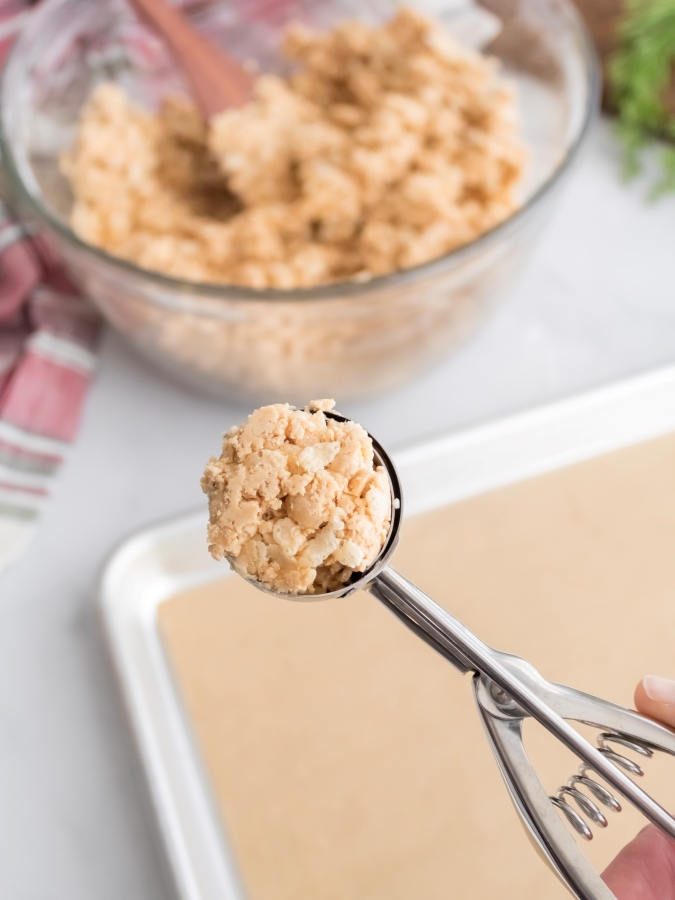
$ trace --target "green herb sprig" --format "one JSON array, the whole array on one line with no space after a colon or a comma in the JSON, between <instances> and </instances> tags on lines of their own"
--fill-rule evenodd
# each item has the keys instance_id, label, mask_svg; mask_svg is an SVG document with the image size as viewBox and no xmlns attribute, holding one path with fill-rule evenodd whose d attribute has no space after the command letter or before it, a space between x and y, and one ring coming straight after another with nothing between
<instances>
[{"instance_id":1,"label":"green herb sprig","mask_svg":"<svg viewBox=\"0 0 675 900\"><path fill-rule=\"evenodd\" d=\"M641 172L643 151L652 138L659 137L675 142L675 116L666 106L665 97L671 78L675 56L675 0L628 0L625 15L619 27L620 46L608 63L610 98L617 109L619 117L617 130L624 147L624 175L628 180ZM675 147L664 147L661 152L662 174L650 193L653 198L675 189Z\"/></svg>"}]
</instances>

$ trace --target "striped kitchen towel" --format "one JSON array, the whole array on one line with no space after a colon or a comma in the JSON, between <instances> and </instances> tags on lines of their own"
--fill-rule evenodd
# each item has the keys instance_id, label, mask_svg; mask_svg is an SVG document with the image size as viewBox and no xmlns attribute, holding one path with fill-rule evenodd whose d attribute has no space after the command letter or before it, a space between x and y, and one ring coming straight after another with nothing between
<instances>
[{"instance_id":1,"label":"striped kitchen towel","mask_svg":"<svg viewBox=\"0 0 675 900\"><path fill-rule=\"evenodd\" d=\"M19 556L30 539L56 473L78 428L83 403L95 364L95 347L100 325L98 316L90 305L80 296L38 238L31 238L0 201L0 571ZM0 64L29 13L31 3L26 0L0 0Z\"/></svg>"},{"instance_id":2,"label":"striped kitchen towel","mask_svg":"<svg viewBox=\"0 0 675 900\"><path fill-rule=\"evenodd\" d=\"M95 347L100 326L99 318L88 302L78 296L62 271L50 261L38 242L27 237L22 227L9 217L4 206L0 205L0 571L16 558L28 543L56 472L77 432L83 403L95 364Z\"/></svg>"}]
</instances>

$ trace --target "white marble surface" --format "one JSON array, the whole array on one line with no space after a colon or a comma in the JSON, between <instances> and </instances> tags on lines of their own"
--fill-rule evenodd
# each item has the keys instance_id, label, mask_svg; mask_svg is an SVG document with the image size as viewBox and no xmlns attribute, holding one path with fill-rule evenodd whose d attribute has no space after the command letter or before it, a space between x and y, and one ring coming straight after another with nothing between
<instances>
[{"instance_id":1,"label":"white marble surface","mask_svg":"<svg viewBox=\"0 0 675 900\"><path fill-rule=\"evenodd\" d=\"M144 809L143 788L105 651L95 601L96 577L108 553L130 530L202 503L197 481L204 459L218 448L220 431L242 418L244 411L196 398L165 383L110 333L103 342L100 371L89 398L83 429L28 553L0 581L0 897L17 900L158 900L172 896L151 818ZM675 197L654 206L644 204L645 183L624 187L617 180L617 149L604 122L593 135L591 146L564 193L555 219L546 233L523 281L484 331L453 361L395 396L343 408L391 446L500 415L675 360Z\"/></svg>"}]
</instances>

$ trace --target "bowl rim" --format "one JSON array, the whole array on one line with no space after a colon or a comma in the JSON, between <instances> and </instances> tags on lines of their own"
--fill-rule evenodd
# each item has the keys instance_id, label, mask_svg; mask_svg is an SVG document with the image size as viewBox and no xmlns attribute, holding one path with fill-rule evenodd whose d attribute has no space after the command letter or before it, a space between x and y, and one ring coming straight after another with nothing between
<instances>
[{"instance_id":1,"label":"bowl rim","mask_svg":"<svg viewBox=\"0 0 675 900\"><path fill-rule=\"evenodd\" d=\"M0 158L9 175L12 189L38 219L72 247L96 259L106 267L141 280L152 282L163 294L146 295L146 300L159 306L188 306L201 300L267 301L271 302L302 303L318 300L340 299L377 292L390 287L417 281L441 271L448 263L459 262L506 236L536 208L544 198L553 192L576 159L598 113L602 79L596 50L581 16L570 0L558 0L575 29L585 75L586 101L577 131L559 162L548 177L526 201L506 218L474 239L424 263L361 281L355 279L310 287L259 289L241 285L191 281L144 268L83 240L30 189L23 177L6 128L5 120L7 105L4 101L9 71L21 54L22 47L50 9L66 0L46 0L36 8L7 56L0 81ZM175 295L171 303L165 291Z\"/></svg>"}]
</instances>

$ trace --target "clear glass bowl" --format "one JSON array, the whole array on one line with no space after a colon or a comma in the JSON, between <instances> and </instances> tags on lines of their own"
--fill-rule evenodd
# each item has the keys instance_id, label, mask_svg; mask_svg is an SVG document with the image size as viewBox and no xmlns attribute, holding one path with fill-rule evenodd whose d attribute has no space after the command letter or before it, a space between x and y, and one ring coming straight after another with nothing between
<instances>
[{"instance_id":1,"label":"clear glass bowl","mask_svg":"<svg viewBox=\"0 0 675 900\"><path fill-rule=\"evenodd\" d=\"M80 241L68 225L72 194L58 167L58 156L73 141L78 111L94 86L104 80L119 81L140 104L152 106L164 90L181 89L181 80L160 42L145 37L139 46L137 24L125 0L45 0L32 15L8 60L2 85L0 146L11 190L22 214L42 232L78 283L116 329L169 375L213 396L241 402L303 401L315 397L357 398L394 388L443 360L472 333L505 294L525 262L552 208L552 201L579 150L598 106L599 76L591 44L576 11L568 0L483 0L483 5L501 20L502 31L487 49L502 60L507 75L519 84L522 133L532 155L522 187L523 206L505 222L473 242L427 264L369 281L287 291L191 283L145 271ZM391 16L396 4L379 0L274 0L191 0L183 5L195 24L241 59L256 58L262 70L281 70L278 48L285 22L295 19L323 29L348 16L379 22ZM447 10L434 6L453 31L466 25L466 14L449 0Z\"/></svg>"}]
</instances>

